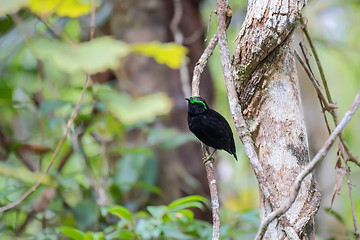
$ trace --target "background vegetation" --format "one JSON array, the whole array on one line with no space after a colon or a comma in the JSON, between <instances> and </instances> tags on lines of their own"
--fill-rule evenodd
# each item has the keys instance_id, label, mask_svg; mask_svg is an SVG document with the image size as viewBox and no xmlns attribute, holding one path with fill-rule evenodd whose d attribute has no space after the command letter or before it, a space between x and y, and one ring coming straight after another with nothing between
<instances>
[{"instance_id":1,"label":"background vegetation","mask_svg":"<svg viewBox=\"0 0 360 240\"><path fill-rule=\"evenodd\" d=\"M124 1L127 11L110 1L97 1L95 38L89 43L91 2L77 0L55 1L21 0L6 0L1 3L0 16L0 204L5 205L16 200L42 176L50 161L55 149L78 100L86 78L85 73L91 74L90 86L86 91L77 117L56 160L40 187L18 206L1 214L0 227L0 239L64 239L68 237L75 239L208 239L211 235L211 226L197 209L208 210L206 190L197 190L201 184L184 162L170 162L185 145L196 145L196 139L184 128L171 125L173 112L184 112L186 104L165 89L172 88L170 75L165 72L155 87L148 87L154 82L141 73L135 81L129 81L126 70L130 70L128 59L137 58L146 59L145 65L150 61L150 68L178 69L189 52L187 48L175 44L144 40L134 44L121 33L140 26L129 25L136 7L144 7L144 3L132 5ZM357 25L360 20L360 3L356 1L331 1L320 0L309 2L304 14L324 67L333 97L337 103L339 116L344 114L360 86L360 31ZM224 152L217 153L217 166L221 203L222 239L251 239L258 228L258 192L256 180L236 138L240 162L236 162ZM347 187L344 186L335 200L332 213L328 211L336 178L335 174L336 153L332 152L316 172L322 189L322 205L316 220L317 233L321 239L341 239L352 238L352 220ZM312 156L328 136L315 93L305 75L299 70L302 88L302 94ZM217 50L210 62L216 100L212 105L231 120ZM233 18L229 30L229 39L235 39L246 13L246 1L229 1L233 11ZM343 134L355 155L360 155L360 122L358 112ZM360 216L360 190L356 184L360 178L360 170L352 164L353 194L358 220ZM213 1L205 1L200 6L203 21L207 24L209 13L216 6ZM182 181L176 186L164 180L173 170ZM164 185L181 189L181 194L175 198ZM217 30L214 16L209 31L209 37ZM121 18L123 25L111 25L117 18ZM202 161L190 152L191 161ZM113 74L105 82L103 76L109 73ZM297 41L304 39L299 30ZM185 114L178 120L186 123ZM143 63L136 62L135 67L141 68ZM179 87L178 91L181 99L183 95ZM115 16L113 10L122 13ZM199 171L205 171L200 163ZM195 193L192 197L180 198Z\"/></svg>"}]
</instances>

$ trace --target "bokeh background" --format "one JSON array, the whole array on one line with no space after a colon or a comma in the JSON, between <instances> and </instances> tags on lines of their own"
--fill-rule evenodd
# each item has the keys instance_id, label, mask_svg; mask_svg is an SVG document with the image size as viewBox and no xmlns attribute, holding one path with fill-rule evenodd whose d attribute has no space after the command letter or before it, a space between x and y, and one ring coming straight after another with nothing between
<instances>
[{"instance_id":1,"label":"bokeh background","mask_svg":"<svg viewBox=\"0 0 360 240\"><path fill-rule=\"evenodd\" d=\"M110 0L96 1L95 37L91 45L78 44L89 40L91 2L74 0L44 2L37 0L2 0L0 14L0 204L5 205L15 200L38 180L48 164L78 100L85 80L85 71L92 75L77 118L64 145L41 186L18 206L0 214L0 239L156 239L209 239L211 235L211 213L203 198L195 197L179 202L172 202L187 196L198 195L209 198L205 169L201 161L200 143L188 132L184 97L188 97L188 79L179 76L179 67L191 77L193 68L209 39L216 31L216 15L210 12L215 9L215 1L187 0L180 1L160 0ZM319 54L333 99L337 103L339 119L347 111L360 87L360 5L360 1L318 0L308 2L303 14L313 41ZM224 151L216 152L216 167L221 207L222 239L252 239L258 229L258 191L257 182L238 138L235 138L239 163ZM315 172L321 188L322 200L316 219L317 239L353 239L353 225L346 177L329 213L335 182L336 150L332 150ZM311 153L313 157L328 136L316 93L299 63L298 71ZM211 106L231 121L218 50L216 49L201 79L201 94ZM236 45L235 39L246 14L247 1L229 0L234 15L228 31L229 45L232 53ZM360 156L360 116L358 112L344 131L344 137L355 155ZM360 215L360 169L350 161L353 198L358 219ZM302 41L307 47L315 75L320 79L310 49L301 30L297 29L294 36L295 46ZM185 48L172 43L177 32L181 34ZM173 27L171 21L181 6L181 20Z\"/></svg>"}]
</instances>

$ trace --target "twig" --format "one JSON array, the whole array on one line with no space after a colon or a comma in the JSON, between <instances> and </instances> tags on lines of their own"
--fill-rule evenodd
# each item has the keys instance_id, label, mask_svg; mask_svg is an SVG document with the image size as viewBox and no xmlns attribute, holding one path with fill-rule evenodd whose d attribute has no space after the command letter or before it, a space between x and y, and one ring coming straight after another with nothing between
<instances>
[{"instance_id":1,"label":"twig","mask_svg":"<svg viewBox=\"0 0 360 240\"><path fill-rule=\"evenodd\" d=\"M60 163L57 168L57 171L60 172L61 172L66 163L73 153L73 148L70 148L64 155L62 158L61 162Z\"/></svg>"},{"instance_id":2,"label":"twig","mask_svg":"<svg viewBox=\"0 0 360 240\"><path fill-rule=\"evenodd\" d=\"M216 13L216 9L215 11L213 10L211 10L208 18L207 30L206 35L204 42L206 42L208 40L209 32L210 32L210 28L211 18L213 13Z\"/></svg>"},{"instance_id":3,"label":"twig","mask_svg":"<svg viewBox=\"0 0 360 240\"><path fill-rule=\"evenodd\" d=\"M182 15L183 15L182 2L181 0L173 0L174 6L174 16L170 23L170 28L174 36L175 43L180 44L178 45L183 45L184 37L178 26L180 22ZM191 94L190 83L189 70L186 61L183 61L183 62L179 69L180 78L182 86L182 88L184 96L188 96Z\"/></svg>"},{"instance_id":4,"label":"twig","mask_svg":"<svg viewBox=\"0 0 360 240\"><path fill-rule=\"evenodd\" d=\"M312 51L318 67L320 74L327 96L327 102L320 98L319 92L322 92L315 86L314 82L315 78L311 71L311 75L302 62L300 56L296 53L297 57L299 61L302 65L307 73L309 77L312 81L318 93L321 105L323 109L323 115L330 135L331 131L326 116L324 112L326 110L330 113L336 126L338 123L338 118L337 113L334 109L330 109L326 107L326 103L333 105L331 95L327 85L327 81L318 56L309 33L305 25L301 19L303 25L302 28L305 35L308 41ZM345 165L347 180L352 211L354 229L354 233L357 238L360 239L359 231L358 231L356 218L353 200L352 195L352 190L350 176L350 169L347 163L348 161L352 161L360 167L360 163L356 156L354 156L346 142L343 137L341 133L339 135L340 142L339 145L339 150L341 153ZM305 59L307 59L306 55L304 52L302 44L300 46L303 52ZM309 69L311 69L310 65L308 64ZM346 155L349 157L344 156L346 151ZM333 198L334 200L335 194Z\"/></svg>"},{"instance_id":5,"label":"twig","mask_svg":"<svg viewBox=\"0 0 360 240\"><path fill-rule=\"evenodd\" d=\"M327 83L323 69L318 55L308 31L305 22L304 24L303 18L300 18L300 21L302 25L302 31L303 31L306 38L309 43L310 47L315 59L317 65L319 70L322 81L326 94L327 97L330 104L333 104L333 100L332 100L331 96Z\"/></svg>"},{"instance_id":6,"label":"twig","mask_svg":"<svg viewBox=\"0 0 360 240\"><path fill-rule=\"evenodd\" d=\"M346 152L349 158L348 160L354 163L359 167L360 167L360 162L357 156L354 155L350 149L348 145L344 139L342 135L339 136L339 137L342 144L343 145Z\"/></svg>"},{"instance_id":7,"label":"twig","mask_svg":"<svg viewBox=\"0 0 360 240\"><path fill-rule=\"evenodd\" d=\"M305 48L302 42L299 42L299 45L303 55L305 59L306 64L310 70L312 74L313 75L314 75L313 70L312 72L311 65L309 59L308 57L307 59L307 50L305 50ZM320 85L318 81L317 80L317 84Z\"/></svg>"},{"instance_id":8,"label":"twig","mask_svg":"<svg viewBox=\"0 0 360 240\"><path fill-rule=\"evenodd\" d=\"M229 15L231 12L227 0L217 0L217 8L216 8L218 19L218 28L217 32L219 40L219 46L223 72L227 90L230 109L238 135L243 144L245 152L249 159L259 184L259 186L263 193L265 198L269 203L271 209L279 208L279 203L275 197L264 173L262 166L259 161L255 146L241 111L241 107L237 100L238 99L235 85L231 71L230 57L227 39L226 30L229 24ZM291 228L289 221L284 215L281 222L285 226Z\"/></svg>"},{"instance_id":9,"label":"twig","mask_svg":"<svg viewBox=\"0 0 360 240\"><path fill-rule=\"evenodd\" d=\"M349 193L349 197L350 197L352 213L354 229L354 234L358 240L360 237L359 230L358 230L356 217L354 203L352 193L352 185L350 177L350 169L347 163L347 160L345 160L345 166L347 181Z\"/></svg>"},{"instance_id":10,"label":"twig","mask_svg":"<svg viewBox=\"0 0 360 240\"><path fill-rule=\"evenodd\" d=\"M29 189L19 198L13 202L4 206L0 208L0 212L3 212L12 208L18 205L40 186L42 182L45 178L53 164L64 143L72 125L76 117L80 107L82 101L88 86L89 78L89 74L86 74L85 82L79 99L74 110L68 122L67 123L65 131L60 140L53 154L48 166L41 178ZM94 10L95 6L93 0L92 2L92 7L93 9L91 13L91 28L92 30L95 26L94 24L93 26L95 16L95 12ZM89 39L92 40L92 34Z\"/></svg>"},{"instance_id":11,"label":"twig","mask_svg":"<svg viewBox=\"0 0 360 240\"><path fill-rule=\"evenodd\" d=\"M213 229L212 240L218 240L220 236L220 222L219 201L214 168L212 163L213 162L209 161L205 163L210 192L211 204L213 220ZM212 54L215 48L218 41L217 32L212 38L194 68L193 74L192 85L192 96L200 96L200 77L205 67L208 60ZM203 143L201 143L204 157L209 156L209 152Z\"/></svg>"},{"instance_id":12,"label":"twig","mask_svg":"<svg viewBox=\"0 0 360 240\"><path fill-rule=\"evenodd\" d=\"M293 185L291 189L291 193L289 197L285 203L279 208L274 211L267 216L262 222L255 238L256 239L261 239L266 231L268 225L276 218L283 214L289 209L296 198L302 182L305 177L314 170L317 165L321 162L326 155L330 149L333 143L345 127L349 122L356 111L360 104L360 90L356 96L352 105L346 113L341 121L333 131L328 139L319 151L311 161L302 171L296 178Z\"/></svg>"},{"instance_id":13,"label":"twig","mask_svg":"<svg viewBox=\"0 0 360 240\"><path fill-rule=\"evenodd\" d=\"M19 204L33 192L35 191L45 178L47 175L54 162L64 143L66 139L68 133L77 114L88 85L89 76L90 75L86 74L86 79L80 97L72 115L66 126L65 132L59 142L47 168L42 175L40 179L17 200L11 203L0 208L0 212L3 212L12 208Z\"/></svg>"},{"instance_id":14,"label":"twig","mask_svg":"<svg viewBox=\"0 0 360 240\"><path fill-rule=\"evenodd\" d=\"M219 205L220 207L215 175L215 172L213 164L211 161L209 161L205 163L205 165L210 192L213 223L213 227L212 240L219 240L220 236L220 216ZM203 144L202 145L203 153L204 157L206 157L210 155L208 147Z\"/></svg>"},{"instance_id":15,"label":"twig","mask_svg":"<svg viewBox=\"0 0 360 240\"><path fill-rule=\"evenodd\" d=\"M335 104L329 104L322 92L319 85L318 86L318 82L312 73L311 69L306 65L304 61L296 50L295 51L295 55L298 60L304 69L312 83L317 93L317 94L321 101L325 106L325 110L330 111L333 109L337 108Z\"/></svg>"},{"instance_id":16,"label":"twig","mask_svg":"<svg viewBox=\"0 0 360 240\"><path fill-rule=\"evenodd\" d=\"M193 74L192 85L192 96L200 96L200 79L202 72L203 72L208 60L212 54L218 42L218 33L215 33L213 37L211 39L208 45L204 51L196 64L194 68Z\"/></svg>"},{"instance_id":17,"label":"twig","mask_svg":"<svg viewBox=\"0 0 360 240\"><path fill-rule=\"evenodd\" d=\"M190 36L184 37L183 44L188 45L192 44L193 43L202 37L203 33L204 33L204 29L202 28L200 28L198 29L191 34Z\"/></svg>"},{"instance_id":18,"label":"twig","mask_svg":"<svg viewBox=\"0 0 360 240\"><path fill-rule=\"evenodd\" d=\"M279 207L279 203L277 202L273 193L270 187L258 158L253 141L249 132L248 128L241 111L241 107L237 99L238 99L236 89L231 71L230 58L226 30L230 22L231 12L227 0L217 0L217 8L216 8L218 20L218 28L217 32L219 40L219 45L222 67L227 90L230 109L238 135L243 143L244 149L249 159L258 181L261 189L265 197L269 203L272 209ZM284 216L282 219L283 225L291 228L288 219Z\"/></svg>"},{"instance_id":19,"label":"twig","mask_svg":"<svg viewBox=\"0 0 360 240\"><path fill-rule=\"evenodd\" d=\"M351 170L347 163L348 163L349 158L346 155L344 147L340 142L339 145L339 152L342 154L340 154L342 157L344 161L344 165L347 181L349 193L349 196L351 204L352 214L354 229L354 234L357 239L360 239L360 235L358 230L356 216L355 212L355 208L352 193L352 185L350 175Z\"/></svg>"},{"instance_id":20,"label":"twig","mask_svg":"<svg viewBox=\"0 0 360 240\"><path fill-rule=\"evenodd\" d=\"M324 72L318 55L306 26L304 22L303 18L299 18L302 25L302 30L308 42L316 62L324 88L326 93L327 99L329 104L333 104L333 101L329 90ZM346 152L349 157L349 161L353 162L354 163L358 166L360 167L360 162L356 156L352 153L349 147L346 142L342 136L342 134L340 134L339 138L341 143L344 147ZM335 126L338 125L338 117L336 112L334 108L329 111L331 115L332 115Z\"/></svg>"},{"instance_id":21,"label":"twig","mask_svg":"<svg viewBox=\"0 0 360 240\"><path fill-rule=\"evenodd\" d=\"M251 164L254 171L260 187L265 197L269 202L272 208L277 208L278 204L270 187L263 170L262 166L259 161L254 143L252 139L246 123L242 114L240 105L237 100L237 94L235 85L231 73L230 64L229 51L226 33L227 23L227 12L228 14L227 1L225 0L217 0L218 29L217 34L219 38L219 44L221 59L226 86L227 90L230 109L238 135L243 144L245 152L249 159Z\"/></svg>"},{"instance_id":22,"label":"twig","mask_svg":"<svg viewBox=\"0 0 360 240\"><path fill-rule=\"evenodd\" d=\"M94 40L95 30L95 15L96 11L95 6L95 0L91 0L91 4L92 6L91 11L90 28L90 40L89 38L90 42L93 38Z\"/></svg>"}]
</instances>

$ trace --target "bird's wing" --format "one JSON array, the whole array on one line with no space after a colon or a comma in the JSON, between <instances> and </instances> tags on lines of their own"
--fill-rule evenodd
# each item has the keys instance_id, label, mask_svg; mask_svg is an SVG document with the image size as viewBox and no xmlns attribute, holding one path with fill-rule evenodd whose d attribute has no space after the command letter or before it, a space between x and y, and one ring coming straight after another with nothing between
<instances>
[{"instance_id":1,"label":"bird's wing","mask_svg":"<svg viewBox=\"0 0 360 240\"><path fill-rule=\"evenodd\" d=\"M201 118L200 122L201 128L199 132L199 136L198 136L201 141L207 145L217 149L223 149L231 152L231 143L233 142L233 138L232 134L231 129L225 118L218 113L214 111L212 112L214 113L205 115Z\"/></svg>"}]
</instances>

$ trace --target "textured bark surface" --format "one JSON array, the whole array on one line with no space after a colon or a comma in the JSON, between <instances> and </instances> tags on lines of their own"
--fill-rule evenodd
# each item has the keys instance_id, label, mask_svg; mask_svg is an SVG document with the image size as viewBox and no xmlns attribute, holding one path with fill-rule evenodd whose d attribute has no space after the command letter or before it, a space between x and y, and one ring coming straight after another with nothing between
<instances>
[{"instance_id":1,"label":"textured bark surface","mask_svg":"<svg viewBox=\"0 0 360 240\"><path fill-rule=\"evenodd\" d=\"M291 187L296 177L309 161L308 142L298 83L298 79L295 65L294 50L292 32L295 27L301 11L306 1L271 1L257 0L249 1L248 13L239 35L239 42L234 56L232 60L232 72L237 85L238 96L244 116L250 130L252 138L255 143L258 156L268 183L271 187L275 202L270 203L261 193L260 208L260 218L262 219L276 208L282 205L289 196ZM303 182L297 199L282 219L273 221L269 226L265 235L265 239L283 239L286 235L283 229L286 225L292 227L301 239L314 239L314 218L320 203L320 196L314 176L310 174Z\"/></svg>"}]
</instances>

